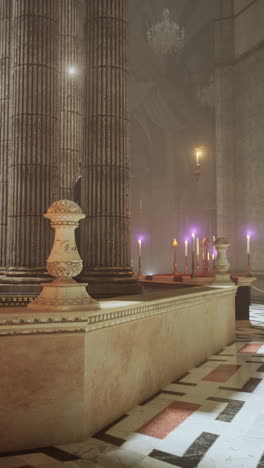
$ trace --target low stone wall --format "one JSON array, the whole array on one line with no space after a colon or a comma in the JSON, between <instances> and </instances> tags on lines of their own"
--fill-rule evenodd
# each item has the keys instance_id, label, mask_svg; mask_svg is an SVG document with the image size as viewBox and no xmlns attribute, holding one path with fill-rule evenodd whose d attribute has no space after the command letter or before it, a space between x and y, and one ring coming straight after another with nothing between
<instances>
[{"instance_id":1,"label":"low stone wall","mask_svg":"<svg viewBox=\"0 0 264 468\"><path fill-rule=\"evenodd\" d=\"M235 328L235 288L214 289L200 288L157 292L108 301L101 301L102 309L88 313L39 313L24 309L1 309L0 314L0 371L1 375L0 398L0 452L67 443L81 440L101 429L121 415L156 392L161 388L233 341Z\"/></svg>"}]
</instances>

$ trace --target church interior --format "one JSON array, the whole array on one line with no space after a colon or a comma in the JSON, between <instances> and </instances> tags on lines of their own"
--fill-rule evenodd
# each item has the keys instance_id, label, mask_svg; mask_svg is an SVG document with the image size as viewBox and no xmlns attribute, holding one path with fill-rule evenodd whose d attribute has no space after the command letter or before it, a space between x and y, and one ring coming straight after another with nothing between
<instances>
[{"instance_id":1,"label":"church interior","mask_svg":"<svg viewBox=\"0 0 264 468\"><path fill-rule=\"evenodd\" d=\"M264 230L264 137L264 0L0 0L0 397L0 468L264 468Z\"/></svg>"}]
</instances>

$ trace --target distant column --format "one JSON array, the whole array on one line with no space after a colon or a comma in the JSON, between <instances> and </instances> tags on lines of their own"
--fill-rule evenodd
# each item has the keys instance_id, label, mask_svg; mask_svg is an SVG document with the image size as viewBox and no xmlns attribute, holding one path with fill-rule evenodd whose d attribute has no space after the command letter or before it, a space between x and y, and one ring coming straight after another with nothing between
<instances>
[{"instance_id":1,"label":"distant column","mask_svg":"<svg viewBox=\"0 0 264 468\"><path fill-rule=\"evenodd\" d=\"M129 181L128 125L127 104L127 0L89 0L87 4L87 21L85 26L86 84L86 106L84 128L84 153L82 165L82 207L87 216L81 238L81 248L84 261L84 274L89 283L88 290L93 294L101 296L139 292L140 288L134 277L130 264L130 226Z\"/></svg>"},{"instance_id":2,"label":"distant column","mask_svg":"<svg viewBox=\"0 0 264 468\"><path fill-rule=\"evenodd\" d=\"M58 31L58 0L13 0L12 37L12 145L10 149L10 154L8 172L9 190L8 217L8 263L7 282L22 283L31 283L43 281L44 268L51 245L51 234L48 224L43 218L43 214L57 196L56 191L57 183L56 142L58 126L57 114L58 102L58 80L57 57Z\"/></svg>"},{"instance_id":3,"label":"distant column","mask_svg":"<svg viewBox=\"0 0 264 468\"><path fill-rule=\"evenodd\" d=\"M231 264L235 265L234 254L234 247L236 244L236 237L235 182L235 165L234 142L234 90L233 63L234 59L233 16L233 2L224 0L219 3L221 8L219 17L215 22L215 84L216 102L215 106L216 116L216 190L217 212L217 237L226 236L233 247L230 252L231 260Z\"/></svg>"},{"instance_id":4,"label":"distant column","mask_svg":"<svg viewBox=\"0 0 264 468\"><path fill-rule=\"evenodd\" d=\"M64 199L73 200L74 194L74 186L80 173L81 151L82 145L83 111L82 113L83 103L82 87L83 85L83 44L84 22L84 0L59 0L60 7L59 16L59 68L60 130L59 165L60 182L59 198Z\"/></svg>"},{"instance_id":5,"label":"distant column","mask_svg":"<svg viewBox=\"0 0 264 468\"><path fill-rule=\"evenodd\" d=\"M9 145L10 139L10 66L11 44L10 38L12 2L9 0L0 0L0 117L0 189L0 267L1 269L6 266L7 239L7 197L8 179L7 174Z\"/></svg>"}]
</instances>

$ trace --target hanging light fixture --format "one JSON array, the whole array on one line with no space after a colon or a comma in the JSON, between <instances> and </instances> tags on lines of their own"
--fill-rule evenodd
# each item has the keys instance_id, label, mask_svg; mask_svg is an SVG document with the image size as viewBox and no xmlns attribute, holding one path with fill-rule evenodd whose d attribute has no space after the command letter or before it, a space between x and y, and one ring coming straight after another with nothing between
<instances>
[{"instance_id":1,"label":"hanging light fixture","mask_svg":"<svg viewBox=\"0 0 264 468\"><path fill-rule=\"evenodd\" d=\"M150 27L150 28L147 32L147 38L148 42L155 53L163 55L167 55L179 52L183 47L184 43L184 29L178 24L171 19L169 9L164 9L162 13L162 20Z\"/></svg>"}]
</instances>

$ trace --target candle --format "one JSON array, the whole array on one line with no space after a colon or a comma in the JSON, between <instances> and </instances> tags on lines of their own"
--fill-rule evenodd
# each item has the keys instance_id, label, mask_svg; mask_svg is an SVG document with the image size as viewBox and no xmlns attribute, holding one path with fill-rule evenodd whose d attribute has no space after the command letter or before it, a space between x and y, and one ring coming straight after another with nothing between
<instances>
[{"instance_id":1,"label":"candle","mask_svg":"<svg viewBox=\"0 0 264 468\"><path fill-rule=\"evenodd\" d=\"M188 254L188 240L185 240L185 255L187 258Z\"/></svg>"},{"instance_id":2,"label":"candle","mask_svg":"<svg viewBox=\"0 0 264 468\"><path fill-rule=\"evenodd\" d=\"M214 261L215 257L214 252L212 255L212 261Z\"/></svg>"},{"instance_id":3,"label":"candle","mask_svg":"<svg viewBox=\"0 0 264 468\"><path fill-rule=\"evenodd\" d=\"M195 252L195 233L192 233L192 251Z\"/></svg>"},{"instance_id":4,"label":"candle","mask_svg":"<svg viewBox=\"0 0 264 468\"><path fill-rule=\"evenodd\" d=\"M196 163L198 166L199 162L199 158L200 154L199 150L196 150Z\"/></svg>"},{"instance_id":5,"label":"candle","mask_svg":"<svg viewBox=\"0 0 264 468\"><path fill-rule=\"evenodd\" d=\"M200 254L199 250L200 248L199 243L199 239L197 236L196 241L196 271L199 272L200 268L200 257L199 252Z\"/></svg>"},{"instance_id":6,"label":"candle","mask_svg":"<svg viewBox=\"0 0 264 468\"><path fill-rule=\"evenodd\" d=\"M140 258L141 256L142 243L141 239L138 239L138 254Z\"/></svg>"},{"instance_id":7,"label":"candle","mask_svg":"<svg viewBox=\"0 0 264 468\"><path fill-rule=\"evenodd\" d=\"M247 253L249 256L250 252L250 234L247 234Z\"/></svg>"},{"instance_id":8,"label":"candle","mask_svg":"<svg viewBox=\"0 0 264 468\"><path fill-rule=\"evenodd\" d=\"M172 246L175 248L179 245L178 244L176 238L175 239L174 237Z\"/></svg>"},{"instance_id":9,"label":"candle","mask_svg":"<svg viewBox=\"0 0 264 468\"><path fill-rule=\"evenodd\" d=\"M199 255L199 246L200 248L199 243L199 239L197 236L196 241L196 251L198 257Z\"/></svg>"},{"instance_id":10,"label":"candle","mask_svg":"<svg viewBox=\"0 0 264 468\"><path fill-rule=\"evenodd\" d=\"M210 254L208 251L207 256L207 260L210 261ZM212 258L213 260L213 256L212 254Z\"/></svg>"}]
</instances>

